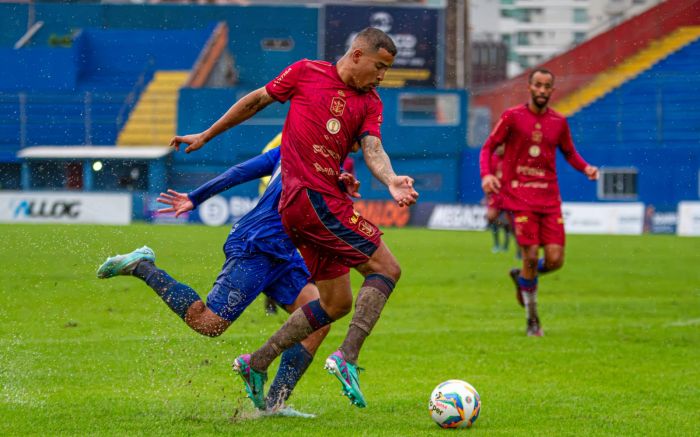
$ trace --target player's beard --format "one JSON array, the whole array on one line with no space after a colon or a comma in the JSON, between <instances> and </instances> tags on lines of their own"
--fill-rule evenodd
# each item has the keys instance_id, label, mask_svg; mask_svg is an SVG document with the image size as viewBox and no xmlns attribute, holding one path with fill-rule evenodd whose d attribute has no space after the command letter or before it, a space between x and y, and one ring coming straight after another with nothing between
<instances>
[{"instance_id":1,"label":"player's beard","mask_svg":"<svg viewBox=\"0 0 700 437\"><path fill-rule=\"evenodd\" d=\"M549 97L541 96L533 96L532 100L534 105L539 109L542 109L546 107L548 103L549 99ZM544 99L543 103L539 103L538 99Z\"/></svg>"}]
</instances>

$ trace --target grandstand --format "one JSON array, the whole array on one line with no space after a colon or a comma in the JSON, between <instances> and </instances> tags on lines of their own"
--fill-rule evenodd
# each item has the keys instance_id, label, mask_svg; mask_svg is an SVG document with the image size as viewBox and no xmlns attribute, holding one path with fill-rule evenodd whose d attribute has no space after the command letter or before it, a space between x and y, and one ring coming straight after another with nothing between
<instances>
[{"instance_id":1,"label":"grandstand","mask_svg":"<svg viewBox=\"0 0 700 437\"><path fill-rule=\"evenodd\" d=\"M336 29L340 22L335 18L362 11L362 7L273 5L231 6L146 5L77 3L69 5L35 4L35 31L27 33L28 5L2 3L0 7L0 23L6 31L0 39L0 58L12 79L0 85L0 188L21 188L21 164L17 154L22 148L47 145L164 146L175 132L196 132L206 127L241 96L262 84L296 59L321 57L342 51L343 37L327 38L328 27ZM605 166L623 190L606 194L600 185L580 187L578 176L565 164L560 165L563 197L575 201L643 201L671 211L680 200L697 199L698 137L697 51L700 23L700 0L668 0L542 64L557 73L557 91L552 105L569 116L575 142L588 160ZM470 96L468 90L439 89L434 86L381 89L387 115L383 128L384 141L398 171L414 175L424 202L479 203L482 194L477 175L478 148L467 147L467 117L482 113L493 122L503 109L526 99L523 75ZM287 106L274 104L256 118L214 140L196 158L176 153L168 170L168 180L175 189L188 190L235 163L255 155L282 127ZM438 50L430 61L439 68L406 73L413 76L435 74L435 85L445 79ZM382 186L367 183L362 196L370 200L386 197ZM266 24L281 11L284 7L285 27ZM360 159L357 172L361 179L372 178ZM255 196L254 186L237 188L238 195ZM434 10L420 16L432 27L431 17L440 17ZM489 132L487 121L475 127L474 131ZM440 34L425 47L441 46ZM417 9L405 8L400 13L409 15ZM690 183L677 183L678 175ZM22 48L11 48L21 40Z\"/></svg>"}]
</instances>

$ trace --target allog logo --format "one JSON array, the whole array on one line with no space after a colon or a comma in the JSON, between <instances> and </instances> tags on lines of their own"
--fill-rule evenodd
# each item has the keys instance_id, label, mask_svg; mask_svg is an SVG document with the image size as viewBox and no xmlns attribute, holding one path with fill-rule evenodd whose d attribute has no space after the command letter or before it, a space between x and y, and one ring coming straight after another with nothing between
<instances>
[{"instance_id":1,"label":"allog logo","mask_svg":"<svg viewBox=\"0 0 700 437\"><path fill-rule=\"evenodd\" d=\"M81 202L77 201L66 201L58 200L54 201L44 200L37 201L33 200L21 200L14 210L14 217L53 218L63 218L61 217L76 218L80 213L80 209Z\"/></svg>"}]
</instances>

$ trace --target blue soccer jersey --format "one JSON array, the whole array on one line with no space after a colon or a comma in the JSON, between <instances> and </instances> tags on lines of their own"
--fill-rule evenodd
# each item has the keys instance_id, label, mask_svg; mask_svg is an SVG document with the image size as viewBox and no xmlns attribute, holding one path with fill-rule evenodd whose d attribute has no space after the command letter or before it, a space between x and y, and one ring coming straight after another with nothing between
<instances>
[{"instance_id":1,"label":"blue soccer jersey","mask_svg":"<svg viewBox=\"0 0 700 437\"><path fill-rule=\"evenodd\" d=\"M211 291L207 297L207 307L222 318L231 321L236 320L240 315L260 293L264 293L279 303L285 305L292 305L301 290L308 282L310 275L302 258L285 232L278 211L278 205L282 189L280 178L280 152L278 147L268 152L235 166L188 194L195 207L211 197L236 185L272 174L270 183L255 207L234 225L224 245L226 259Z\"/></svg>"},{"instance_id":2,"label":"blue soccer jersey","mask_svg":"<svg viewBox=\"0 0 700 437\"><path fill-rule=\"evenodd\" d=\"M224 250L227 255L246 253L264 253L279 259L290 260L299 256L295 247L284 231L278 211L278 206L282 188L280 173L280 149L276 148L265 153L233 167L224 173L191 192L188 196L196 207L210 197L236 185L268 175L273 174L269 184L256 206L234 225L224 246Z\"/></svg>"}]
</instances>

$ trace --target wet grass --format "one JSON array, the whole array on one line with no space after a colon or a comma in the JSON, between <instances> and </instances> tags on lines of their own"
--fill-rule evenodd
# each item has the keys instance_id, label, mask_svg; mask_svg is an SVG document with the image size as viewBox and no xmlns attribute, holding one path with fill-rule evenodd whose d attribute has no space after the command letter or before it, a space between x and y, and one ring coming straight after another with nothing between
<instances>
[{"instance_id":1,"label":"wet grass","mask_svg":"<svg viewBox=\"0 0 700 437\"><path fill-rule=\"evenodd\" d=\"M362 410L350 406L335 381L322 370L322 360L340 344L349 319L339 320L290 401L294 408L317 414L315 419L258 418L228 366L235 356L259 346L284 320L285 315L265 316L259 300L221 337L213 339L195 335L142 283L134 278L95 279L95 270L106 256L148 244L156 250L159 265L205 296L223 261L221 250L228 228L132 225L128 227L84 226L2 225L0 308L0 435L36 434L51 435L445 435L430 420L426 404L433 387L445 379L458 378L471 382L482 394L483 412L473 429L461 432L483 435L696 435L700 392L700 240L663 236L569 236L565 269L540 279L540 309L546 337L538 339L524 337L524 312L516 305L507 271L514 264L512 254L490 254L488 234L432 231L415 229L387 230L385 239L403 266L403 278L361 355L362 384L370 406Z\"/></svg>"}]
</instances>

